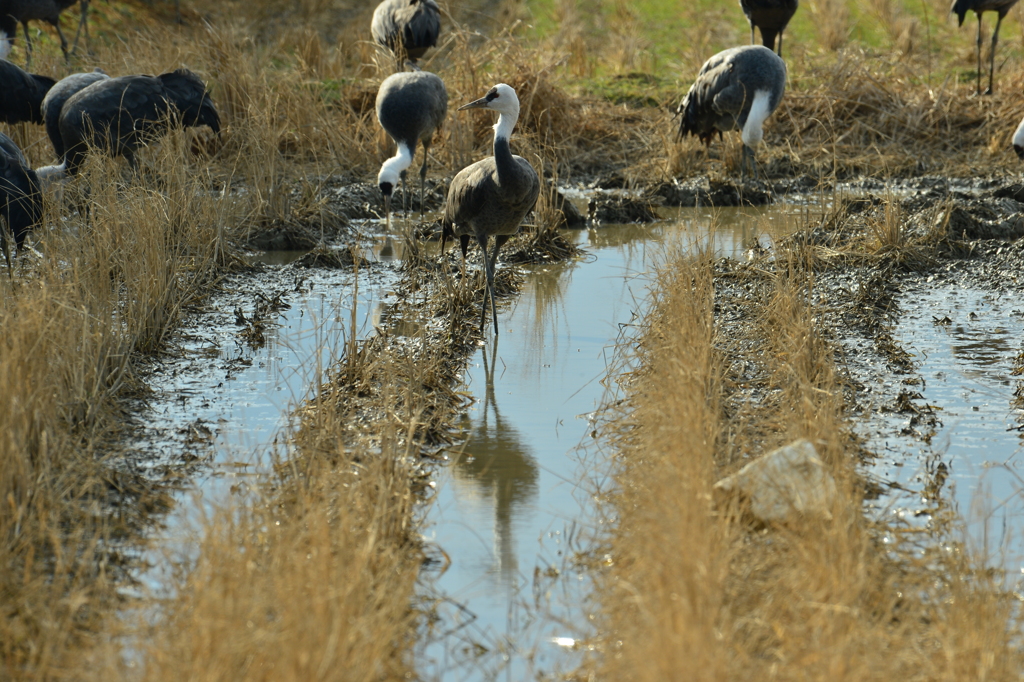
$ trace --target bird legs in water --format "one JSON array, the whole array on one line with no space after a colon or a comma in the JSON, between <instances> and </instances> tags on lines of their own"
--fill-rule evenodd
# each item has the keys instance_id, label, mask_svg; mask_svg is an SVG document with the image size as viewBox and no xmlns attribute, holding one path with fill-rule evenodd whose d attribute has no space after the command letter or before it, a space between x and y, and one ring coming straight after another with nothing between
<instances>
[{"instance_id":1,"label":"bird legs in water","mask_svg":"<svg viewBox=\"0 0 1024 682\"><path fill-rule=\"evenodd\" d=\"M1000 27L1005 14L1003 11L997 11L998 16L997 21L994 29L991 42L989 83L987 91L983 94L989 95L993 94L994 64L994 60ZM982 94L981 89L981 83L982 61L981 57L982 45L982 13L977 12L978 23L977 46L977 81L976 90L978 95Z\"/></svg>"},{"instance_id":2,"label":"bird legs in water","mask_svg":"<svg viewBox=\"0 0 1024 682\"><path fill-rule=\"evenodd\" d=\"M507 235L496 235L494 247L491 257L487 258L487 246L488 236L484 234L478 238L483 254L486 279L486 288L482 307L481 326L481 333L483 333L486 323L487 302L489 297L491 303L492 315L495 336L499 333L496 311L496 304L494 294L494 271L500 247L511 238Z\"/></svg>"},{"instance_id":3,"label":"bird legs in water","mask_svg":"<svg viewBox=\"0 0 1024 682\"><path fill-rule=\"evenodd\" d=\"M423 144L423 163L420 170L421 185L420 192L420 217L422 220L424 213L424 196L425 180L427 173L428 157L430 145L429 140Z\"/></svg>"},{"instance_id":4,"label":"bird legs in water","mask_svg":"<svg viewBox=\"0 0 1024 682\"><path fill-rule=\"evenodd\" d=\"M759 179L757 163L756 160L754 150L746 144L742 144L741 172L741 176L744 181L747 177L747 171L748 163L755 181Z\"/></svg>"}]
</instances>

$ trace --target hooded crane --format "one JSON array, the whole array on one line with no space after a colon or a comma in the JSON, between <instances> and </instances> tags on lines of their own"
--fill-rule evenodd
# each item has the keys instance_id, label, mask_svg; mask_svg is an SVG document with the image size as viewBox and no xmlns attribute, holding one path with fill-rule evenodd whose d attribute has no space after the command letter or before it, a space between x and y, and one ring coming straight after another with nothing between
<instances>
[{"instance_id":1,"label":"hooded crane","mask_svg":"<svg viewBox=\"0 0 1024 682\"><path fill-rule=\"evenodd\" d=\"M397 154L383 163L378 176L378 183L383 194L387 223L390 230L390 207L392 191L400 178L403 186L403 205L407 195L405 182L406 170L413 162L417 143L422 142L424 151L421 169L420 214L423 215L424 190L429 148L435 131L441 127L447 113L448 95L443 80L433 73L417 71L392 74L380 85L376 100L376 110L378 121L395 142L397 147Z\"/></svg>"},{"instance_id":2,"label":"hooded crane","mask_svg":"<svg viewBox=\"0 0 1024 682\"><path fill-rule=\"evenodd\" d=\"M42 200L39 179L29 165L23 153L8 135L0 133L0 245L7 263L9 276L13 274L8 234L13 235L16 247L20 251L29 231L41 221L42 213Z\"/></svg>"},{"instance_id":3,"label":"hooded crane","mask_svg":"<svg viewBox=\"0 0 1024 682\"><path fill-rule=\"evenodd\" d=\"M24 122L43 123L42 106L44 99L56 82L53 78L28 73L7 60L0 60L0 90L3 94L0 98L0 120L10 124Z\"/></svg>"},{"instance_id":4,"label":"hooded crane","mask_svg":"<svg viewBox=\"0 0 1024 682\"><path fill-rule=\"evenodd\" d=\"M982 13L986 11L996 11L998 16L996 25L992 35L990 61L989 87L985 94L992 94L993 90L994 64L994 59L1001 22L1012 7L1016 4L1017 0L954 0L950 11L958 16L958 26L962 26L966 15L968 11L974 11L978 19L977 52L977 94L981 94L980 83L981 83Z\"/></svg>"},{"instance_id":5,"label":"hooded crane","mask_svg":"<svg viewBox=\"0 0 1024 682\"><path fill-rule=\"evenodd\" d=\"M375 9L371 24L371 33L376 43L391 50L400 63L406 58L416 68L416 62L430 48L436 46L440 30L440 12L435 0L384 0Z\"/></svg>"},{"instance_id":6,"label":"hooded crane","mask_svg":"<svg viewBox=\"0 0 1024 682\"><path fill-rule=\"evenodd\" d=\"M539 177L528 161L510 152L509 139L519 116L520 104L514 89L506 84L497 84L482 98L462 106L459 110L481 108L497 111L500 115L494 129L493 155L466 167L455 176L449 188L442 224L442 255L448 237L458 236L464 260L471 237L480 244L484 262L486 285L481 321L481 333L485 327L487 302L490 297L495 335L498 331L494 291L494 271L500 247L519 231L523 219L536 203L540 188ZM494 250L488 260L487 245L490 236L495 238Z\"/></svg>"},{"instance_id":7,"label":"hooded crane","mask_svg":"<svg viewBox=\"0 0 1024 682\"><path fill-rule=\"evenodd\" d=\"M195 74L186 70L177 70L156 77L145 75L125 76L98 80L72 95L63 105L59 119L60 137L65 149L63 165L57 169L69 175L77 174L90 146L103 149L112 156L123 156L133 169L137 167L136 150L164 131L169 122L185 127L207 125L216 133L220 132L219 117L203 81Z\"/></svg>"},{"instance_id":8,"label":"hooded crane","mask_svg":"<svg viewBox=\"0 0 1024 682\"><path fill-rule=\"evenodd\" d=\"M1015 152L1020 159L1024 161L1024 119L1022 119L1015 132L1012 138L1012 145Z\"/></svg>"},{"instance_id":9,"label":"hooded crane","mask_svg":"<svg viewBox=\"0 0 1024 682\"><path fill-rule=\"evenodd\" d=\"M763 138L763 124L779 104L784 93L787 71L784 61L766 46L744 46L725 50L715 55L704 63L695 81L675 112L681 117L678 134L680 139L692 133L708 146L716 132L721 136L724 131L740 130L744 152L740 170L745 178L748 163L756 180L758 173L755 158L755 148Z\"/></svg>"},{"instance_id":10,"label":"hooded crane","mask_svg":"<svg viewBox=\"0 0 1024 682\"><path fill-rule=\"evenodd\" d=\"M71 51L76 49L80 34L84 27L88 38L88 33L86 24L89 0L0 0L0 33L4 34L0 39L0 57L6 57L16 36L17 23L21 23L26 41L26 67L31 65L32 47L27 22L34 20L42 20L51 24L57 31L65 61L69 61L68 43L59 25L59 18L61 11L80 1L81 14L79 24Z\"/></svg>"},{"instance_id":11,"label":"hooded crane","mask_svg":"<svg viewBox=\"0 0 1024 682\"><path fill-rule=\"evenodd\" d=\"M778 47L777 54L781 57L782 35L788 23L798 8L798 0L740 0L741 7L751 26L751 44L755 43L754 26L760 29L763 45L769 49L775 50L775 40L778 36Z\"/></svg>"},{"instance_id":12,"label":"hooded crane","mask_svg":"<svg viewBox=\"0 0 1024 682\"><path fill-rule=\"evenodd\" d=\"M109 75L97 69L91 72L76 73L65 77L56 83L46 94L42 101L42 121L45 126L47 134L53 146L58 160L63 160L65 149L59 126L60 113L66 101L75 94L95 82L108 79Z\"/></svg>"}]
</instances>

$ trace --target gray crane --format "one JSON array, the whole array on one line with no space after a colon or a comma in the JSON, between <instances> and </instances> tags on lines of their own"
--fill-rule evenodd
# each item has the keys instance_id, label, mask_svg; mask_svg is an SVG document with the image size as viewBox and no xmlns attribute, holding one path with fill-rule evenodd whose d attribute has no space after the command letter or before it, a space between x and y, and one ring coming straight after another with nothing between
<instances>
[{"instance_id":1,"label":"gray crane","mask_svg":"<svg viewBox=\"0 0 1024 682\"><path fill-rule=\"evenodd\" d=\"M9 275L13 276L10 251L9 236L13 236L16 248L20 250L29 231L42 221L42 199L39 180L20 149L7 135L0 133L0 245L7 263Z\"/></svg>"},{"instance_id":2,"label":"gray crane","mask_svg":"<svg viewBox=\"0 0 1024 682\"><path fill-rule=\"evenodd\" d=\"M75 50L83 27L88 41L87 17L89 0L0 0L0 30L4 35L0 40L0 57L6 57L16 36L17 23L21 23L26 41L26 69L31 65L32 47L27 22L34 20L42 20L51 24L57 31L65 61L69 61L68 43L60 27L59 18L61 12L76 3L80 4L81 16L71 51Z\"/></svg>"},{"instance_id":3,"label":"gray crane","mask_svg":"<svg viewBox=\"0 0 1024 682\"><path fill-rule=\"evenodd\" d=\"M436 46L440 30L440 9L434 0L384 0L375 9L371 24L371 32L376 43L391 50L400 64L405 58L415 67L417 61L430 48Z\"/></svg>"},{"instance_id":4,"label":"gray crane","mask_svg":"<svg viewBox=\"0 0 1024 682\"><path fill-rule=\"evenodd\" d=\"M798 8L798 0L740 0L741 7L751 26L751 43L755 43L754 26L760 29L763 45L769 49L775 50L775 40L778 36L778 47L777 54L781 57L782 35L788 23Z\"/></svg>"},{"instance_id":5,"label":"gray crane","mask_svg":"<svg viewBox=\"0 0 1024 682\"><path fill-rule=\"evenodd\" d=\"M0 59L0 99L0 120L10 124L24 122L43 123L42 106L43 100L57 81L46 76L31 74L5 59Z\"/></svg>"},{"instance_id":6,"label":"gray crane","mask_svg":"<svg viewBox=\"0 0 1024 682\"><path fill-rule=\"evenodd\" d=\"M958 26L962 26L966 15L968 11L974 11L978 19L977 52L977 94L981 94L980 83L981 83L982 13L986 11L994 11L998 14L997 22L992 35L990 61L989 87L985 94L992 94L993 90L994 64L994 59L1001 22L1012 7L1016 4L1017 0L953 0L950 11L958 16Z\"/></svg>"},{"instance_id":7,"label":"gray crane","mask_svg":"<svg viewBox=\"0 0 1024 682\"><path fill-rule=\"evenodd\" d=\"M407 197L406 184L406 170L412 164L418 141L423 144L423 163L420 170L421 185L420 192L420 214L423 215L425 177L427 172L428 154L434 132L441 128L447 113L448 95L442 79L433 73L421 71L396 73L384 80L379 89L376 100L376 114L381 125L397 144L397 154L384 162L378 176L378 184L383 194L387 224L390 231L390 206L393 189L400 178L403 186L403 206Z\"/></svg>"},{"instance_id":8,"label":"gray crane","mask_svg":"<svg viewBox=\"0 0 1024 682\"><path fill-rule=\"evenodd\" d=\"M72 95L63 105L59 119L59 130L64 149L64 161L60 170L69 176L77 174L89 148L94 147L103 149L112 156L123 156L133 168L137 168L136 150L163 131L169 122L185 127L207 125L216 133L220 133L220 119L203 81L195 73L180 69L158 76L138 75L101 79Z\"/></svg>"},{"instance_id":9,"label":"gray crane","mask_svg":"<svg viewBox=\"0 0 1024 682\"><path fill-rule=\"evenodd\" d=\"M514 89L506 84L497 84L483 97L460 107L459 111L474 108L492 109L500 114L494 129L493 155L462 169L450 183L442 225L442 255L448 237L459 237L464 262L471 237L477 240L481 249L485 268L486 286L481 319L481 333L485 328L488 297L491 302L495 335L498 331L494 290L494 271L500 247L519 231L523 219L536 203L540 189L539 177L528 161L511 153L509 139L519 116L520 104ZM495 238L494 249L488 260L487 245L491 236Z\"/></svg>"},{"instance_id":10,"label":"gray crane","mask_svg":"<svg viewBox=\"0 0 1024 682\"><path fill-rule=\"evenodd\" d=\"M741 171L745 178L748 162L756 179L758 175L754 149L763 139L763 123L778 106L784 94L787 72L784 61L767 47L754 45L731 48L714 55L704 63L695 81L677 109L675 114L681 117L678 133L679 139L693 133L709 147L713 136L717 132L721 138L723 131L740 130L743 144Z\"/></svg>"},{"instance_id":11,"label":"gray crane","mask_svg":"<svg viewBox=\"0 0 1024 682\"><path fill-rule=\"evenodd\" d=\"M99 69L90 72L76 73L65 77L56 83L46 94L42 101L42 119L48 136L53 146L58 160L63 160L65 149L63 140L60 133L59 122L60 114L66 101L79 91L98 81L109 79L108 75Z\"/></svg>"}]
</instances>

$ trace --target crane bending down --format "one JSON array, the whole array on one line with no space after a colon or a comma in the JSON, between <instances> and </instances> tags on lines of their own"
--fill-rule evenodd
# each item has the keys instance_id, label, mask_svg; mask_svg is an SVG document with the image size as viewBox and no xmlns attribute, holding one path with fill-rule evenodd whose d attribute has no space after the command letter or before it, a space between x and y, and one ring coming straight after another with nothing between
<instances>
[{"instance_id":1,"label":"crane bending down","mask_svg":"<svg viewBox=\"0 0 1024 682\"><path fill-rule=\"evenodd\" d=\"M383 194L387 224L390 231L390 207L393 190L400 178L403 185L403 204L407 195L405 179L407 168L412 165L418 141L423 144L423 163L420 170L421 185L420 192L420 214L423 215L424 189L428 160L428 153L435 130L440 129L447 114L448 96L444 83L437 75L427 72L418 71L396 73L387 78L380 86L376 100L376 114L381 125L397 144L397 154L383 163L378 176L378 184Z\"/></svg>"},{"instance_id":2,"label":"crane bending down","mask_svg":"<svg viewBox=\"0 0 1024 682\"><path fill-rule=\"evenodd\" d=\"M56 82L53 78L29 73L9 61L0 59L0 94L0 120L10 124L24 122L43 123L42 106L45 98Z\"/></svg>"},{"instance_id":3,"label":"crane bending down","mask_svg":"<svg viewBox=\"0 0 1024 682\"><path fill-rule=\"evenodd\" d=\"M8 234L13 236L17 249L20 250L29 231L42 220L42 201L39 179L28 163L23 153L8 135L0 133L0 224L0 245L7 263L9 275L13 276Z\"/></svg>"},{"instance_id":4,"label":"crane bending down","mask_svg":"<svg viewBox=\"0 0 1024 682\"><path fill-rule=\"evenodd\" d=\"M763 138L763 124L779 105L784 94L787 72L784 61L765 46L744 46L728 49L715 55L704 63L695 81L677 109L675 114L681 117L678 133L680 138L693 134L708 146L716 132L721 136L724 131L740 130L743 146L742 173L745 178L748 162L756 180L758 173L755 158L755 148Z\"/></svg>"},{"instance_id":5,"label":"crane bending down","mask_svg":"<svg viewBox=\"0 0 1024 682\"><path fill-rule=\"evenodd\" d=\"M384 0L375 9L371 23L371 32L374 39L378 44L391 50L400 63L407 58L416 69L416 63L430 47L436 46L440 31L440 9L434 0Z\"/></svg>"},{"instance_id":6,"label":"crane bending down","mask_svg":"<svg viewBox=\"0 0 1024 682\"><path fill-rule=\"evenodd\" d=\"M76 73L65 77L59 81L48 91L41 104L42 118L47 134L54 148L57 159L62 160L65 152L64 143L60 135L59 120L64 104L75 94L95 82L108 79L109 75L97 69L91 72Z\"/></svg>"},{"instance_id":7,"label":"crane bending down","mask_svg":"<svg viewBox=\"0 0 1024 682\"><path fill-rule=\"evenodd\" d=\"M89 0L0 0L0 38L0 57L6 57L16 36L17 23L21 23L26 42L26 69L31 64L32 46L27 23L33 20L42 20L51 24L57 31L65 61L69 61L69 54L76 49L80 35L84 28L87 44L88 40L87 20ZM68 49L68 42L60 28L59 19L61 12L76 3L80 4L80 19L71 50Z\"/></svg>"},{"instance_id":8,"label":"crane bending down","mask_svg":"<svg viewBox=\"0 0 1024 682\"><path fill-rule=\"evenodd\" d=\"M137 168L136 150L165 130L169 123L185 127L207 125L216 133L220 133L220 119L203 81L195 73L180 69L160 76L135 75L97 80L68 98L62 107L59 119L59 130L64 149L64 158L61 166L44 168L48 175L57 173L71 175L77 174L90 146L103 149L113 156L123 156L133 168Z\"/></svg>"},{"instance_id":9,"label":"crane bending down","mask_svg":"<svg viewBox=\"0 0 1024 682\"><path fill-rule=\"evenodd\" d=\"M483 108L498 111L499 117L494 129L493 155L466 167L455 176L449 188L442 224L442 255L448 238L458 236L464 260L471 238L476 240L481 248L485 268L486 286L481 319L481 333L485 328L488 297L491 302L495 335L498 331L494 291L494 271L500 247L519 230L523 219L536 203L540 188L538 175L528 161L510 152L509 139L519 116L520 104L514 89L507 84L497 84L485 96L458 109ZM489 259L486 252L490 236L494 236L494 249Z\"/></svg>"},{"instance_id":10,"label":"crane bending down","mask_svg":"<svg viewBox=\"0 0 1024 682\"><path fill-rule=\"evenodd\" d=\"M994 59L1001 22L1012 7L1016 4L1017 0L953 0L950 11L958 16L958 26L962 26L966 15L968 11L974 11L978 19L977 50L977 94L981 94L980 85L981 81L982 15L984 11L996 11L998 16L996 25L993 31L991 44L990 61L989 87L985 94L992 94L993 90L994 66Z\"/></svg>"},{"instance_id":11,"label":"crane bending down","mask_svg":"<svg viewBox=\"0 0 1024 682\"><path fill-rule=\"evenodd\" d=\"M781 57L781 52L783 32L798 7L798 0L740 0L740 5L750 24L751 30L751 45L755 39L754 31L755 26L760 29L763 45L769 49L775 50L775 40L778 36L778 45L777 54Z\"/></svg>"}]
</instances>

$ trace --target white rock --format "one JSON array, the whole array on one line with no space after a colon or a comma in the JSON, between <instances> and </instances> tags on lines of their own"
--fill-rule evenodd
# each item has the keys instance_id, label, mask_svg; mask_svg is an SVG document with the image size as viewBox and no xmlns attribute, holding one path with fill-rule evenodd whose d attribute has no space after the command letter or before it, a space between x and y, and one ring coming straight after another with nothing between
<instances>
[{"instance_id":1,"label":"white rock","mask_svg":"<svg viewBox=\"0 0 1024 682\"><path fill-rule=\"evenodd\" d=\"M736 473L721 480L713 486L716 492L742 496L749 501L750 511L755 517L764 522L784 522L803 515L815 515L831 520L831 510L836 494L836 482L817 455L814 445L806 439L800 439L777 449L748 464Z\"/></svg>"}]
</instances>

